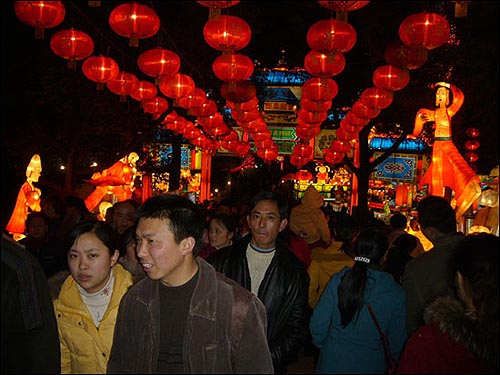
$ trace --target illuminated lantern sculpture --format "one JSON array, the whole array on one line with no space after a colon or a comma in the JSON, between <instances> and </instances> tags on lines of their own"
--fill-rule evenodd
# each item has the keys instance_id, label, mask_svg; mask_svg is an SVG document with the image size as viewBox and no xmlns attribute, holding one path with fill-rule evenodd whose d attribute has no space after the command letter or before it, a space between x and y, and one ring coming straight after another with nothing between
<instances>
[{"instance_id":1,"label":"illuminated lantern sculpture","mask_svg":"<svg viewBox=\"0 0 500 375\"><path fill-rule=\"evenodd\" d=\"M208 20L203 29L203 35L206 42L214 49L224 52L233 52L241 49L245 47L249 44L251 37L251 29L246 21L236 16L223 15L218 18Z\"/></svg>"},{"instance_id":2,"label":"illuminated lantern sculpture","mask_svg":"<svg viewBox=\"0 0 500 375\"><path fill-rule=\"evenodd\" d=\"M254 71L254 62L247 56L242 54L228 53L224 53L215 59L212 65L212 69L216 77L225 82L239 82L244 81L251 77Z\"/></svg>"},{"instance_id":3,"label":"illuminated lantern sculpture","mask_svg":"<svg viewBox=\"0 0 500 375\"><path fill-rule=\"evenodd\" d=\"M397 40L389 43L386 47L384 54L385 59L388 64L402 69L413 70L422 66L428 60L428 50L422 47L414 47L406 45L401 40Z\"/></svg>"},{"instance_id":4,"label":"illuminated lantern sculpture","mask_svg":"<svg viewBox=\"0 0 500 375\"><path fill-rule=\"evenodd\" d=\"M181 64L180 58L175 52L159 47L147 50L141 53L138 58L138 67L143 73L151 77L155 78L155 83L159 84L159 78L166 75L174 75L179 71Z\"/></svg>"},{"instance_id":5,"label":"illuminated lantern sculpture","mask_svg":"<svg viewBox=\"0 0 500 375\"><path fill-rule=\"evenodd\" d=\"M141 102L144 100L156 98L158 91L156 87L153 83L146 81L141 80L138 85L136 89L130 93L130 97L131 97L135 100Z\"/></svg>"},{"instance_id":6,"label":"illuminated lantern sculpture","mask_svg":"<svg viewBox=\"0 0 500 375\"><path fill-rule=\"evenodd\" d=\"M338 85L333 79L329 78L311 78L306 81L302 87L302 97L314 101L324 101L331 100L337 95L338 91Z\"/></svg>"},{"instance_id":7,"label":"illuminated lantern sculpture","mask_svg":"<svg viewBox=\"0 0 500 375\"><path fill-rule=\"evenodd\" d=\"M108 168L102 171L93 173L90 180L83 180L95 186L95 190L85 199L85 204L89 211L94 210L106 195L110 194L114 195L115 201L121 201L132 198L132 194L135 189L134 183L135 177L139 175L136 166L139 156L136 152L131 152L125 156Z\"/></svg>"},{"instance_id":8,"label":"illuminated lantern sculpture","mask_svg":"<svg viewBox=\"0 0 500 375\"><path fill-rule=\"evenodd\" d=\"M122 4L113 9L109 17L109 24L113 31L119 35L130 39L129 44L132 47L138 47L138 40L151 37L159 31L160 25L160 19L153 9L145 5L135 2L130 2L128 3Z\"/></svg>"},{"instance_id":9,"label":"illuminated lantern sculpture","mask_svg":"<svg viewBox=\"0 0 500 375\"><path fill-rule=\"evenodd\" d=\"M129 95L136 90L139 86L139 79L134 75L130 73L124 72L120 72L116 78L107 81L106 84L107 88L112 92L120 96L120 102L126 102L126 96Z\"/></svg>"},{"instance_id":10,"label":"illuminated lantern sculpture","mask_svg":"<svg viewBox=\"0 0 500 375\"><path fill-rule=\"evenodd\" d=\"M312 25L309 29L306 37L308 46L313 50L324 53L345 53L351 50L354 46L357 39L357 35L355 30L349 23L331 18L319 21Z\"/></svg>"},{"instance_id":11,"label":"illuminated lantern sculpture","mask_svg":"<svg viewBox=\"0 0 500 375\"><path fill-rule=\"evenodd\" d=\"M170 98L177 99L190 94L194 92L195 84L192 78L188 75L180 73L177 73L171 76L164 76L161 81L159 87L161 92L166 96Z\"/></svg>"},{"instance_id":12,"label":"illuminated lantern sculpture","mask_svg":"<svg viewBox=\"0 0 500 375\"><path fill-rule=\"evenodd\" d=\"M40 155L34 153L26 170L26 180L21 187L18 194L14 209L5 229L11 234L13 234L14 240L18 241L24 237L25 229L25 222L29 212L37 212L41 211L40 202L41 194L41 190L33 185L38 181L42 171L41 160Z\"/></svg>"},{"instance_id":13,"label":"illuminated lantern sculpture","mask_svg":"<svg viewBox=\"0 0 500 375\"><path fill-rule=\"evenodd\" d=\"M405 69L401 69L390 65L379 66L374 72L373 75L373 82L376 87L383 88L393 91L397 91L402 89L407 86L410 80L410 76L409 71Z\"/></svg>"},{"instance_id":14,"label":"illuminated lantern sculpture","mask_svg":"<svg viewBox=\"0 0 500 375\"><path fill-rule=\"evenodd\" d=\"M112 58L103 56L91 56L84 61L82 65L82 70L84 74L88 79L93 81L97 83L97 89L102 91L103 84L109 80L115 79L118 75L120 70L118 64Z\"/></svg>"},{"instance_id":15,"label":"illuminated lantern sculpture","mask_svg":"<svg viewBox=\"0 0 500 375\"><path fill-rule=\"evenodd\" d=\"M416 13L405 18L400 25L399 30L399 35L402 42L409 46L418 47L422 47L428 50L431 50L441 46L448 41L450 33L450 26L448 21L442 16L435 13L426 12Z\"/></svg>"},{"instance_id":16,"label":"illuminated lantern sculpture","mask_svg":"<svg viewBox=\"0 0 500 375\"><path fill-rule=\"evenodd\" d=\"M47 28L52 28L57 26L64 21L65 13L65 7L61 1L15 1L14 4L16 15L20 21L27 25L35 28L35 39L44 39L44 30Z\"/></svg>"},{"instance_id":17,"label":"illuminated lantern sculpture","mask_svg":"<svg viewBox=\"0 0 500 375\"><path fill-rule=\"evenodd\" d=\"M364 90L361 95L360 101L366 106L379 109L383 109L388 107L392 103L393 97L393 92L389 90L375 87L371 87Z\"/></svg>"},{"instance_id":18,"label":"illuminated lantern sculpture","mask_svg":"<svg viewBox=\"0 0 500 375\"><path fill-rule=\"evenodd\" d=\"M424 125L430 121L434 121L434 139L431 162L420 182L419 188L428 185L428 195L445 196L445 187L454 191L455 207L455 212L457 219L464 215L467 211L481 195L481 188L479 178L454 145L451 130L451 119L463 104L465 96L459 88L452 84L444 82L439 82L434 85L436 102L434 109L421 108L415 117L413 134L417 136L422 132ZM475 159L474 155L465 156L471 163Z\"/></svg>"},{"instance_id":19,"label":"illuminated lantern sculpture","mask_svg":"<svg viewBox=\"0 0 500 375\"><path fill-rule=\"evenodd\" d=\"M53 52L58 56L68 60L68 68L71 70L76 70L76 61L83 60L92 54L94 50L94 43L91 37L84 32L73 29L67 29L65 30L60 30L53 35L50 41L50 46Z\"/></svg>"},{"instance_id":20,"label":"illuminated lantern sculpture","mask_svg":"<svg viewBox=\"0 0 500 375\"><path fill-rule=\"evenodd\" d=\"M337 53L325 54L317 51L311 50L306 56L304 60L304 66L306 70L310 74L315 77L331 77L340 74L344 70L346 63L345 56L341 53Z\"/></svg>"}]
</instances>

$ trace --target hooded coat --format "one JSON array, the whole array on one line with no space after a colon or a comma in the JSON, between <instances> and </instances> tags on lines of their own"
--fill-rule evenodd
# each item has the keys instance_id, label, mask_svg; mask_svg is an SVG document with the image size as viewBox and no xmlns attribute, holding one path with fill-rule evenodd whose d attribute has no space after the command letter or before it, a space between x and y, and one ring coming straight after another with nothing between
<instances>
[{"instance_id":1,"label":"hooded coat","mask_svg":"<svg viewBox=\"0 0 500 375\"><path fill-rule=\"evenodd\" d=\"M459 301L450 297L440 297L427 307L424 313L425 325L421 326L409 339L400 360L396 373L457 373L498 373L498 331L484 325L467 313Z\"/></svg>"},{"instance_id":2,"label":"hooded coat","mask_svg":"<svg viewBox=\"0 0 500 375\"><path fill-rule=\"evenodd\" d=\"M296 234L304 238L309 245L315 244L319 241L323 241L325 243L329 243L331 239L331 235L327 219L324 213L321 209L323 205L323 198L314 186L310 185L306 190L300 204L292 208L290 216L290 229Z\"/></svg>"}]
</instances>

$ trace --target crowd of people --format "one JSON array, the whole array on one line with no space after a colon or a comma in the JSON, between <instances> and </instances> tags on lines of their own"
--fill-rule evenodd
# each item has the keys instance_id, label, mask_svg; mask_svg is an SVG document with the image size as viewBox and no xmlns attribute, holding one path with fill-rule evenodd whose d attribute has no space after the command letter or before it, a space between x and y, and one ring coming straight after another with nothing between
<instances>
[{"instance_id":1,"label":"crowd of people","mask_svg":"<svg viewBox=\"0 0 500 375\"><path fill-rule=\"evenodd\" d=\"M293 202L274 191L260 191L248 202L219 201L196 204L184 196L173 194L156 195L140 203L130 198L111 204L106 214L90 212L81 197L42 195L40 211L28 214L25 224L25 238L16 242L5 230L2 237L2 372L23 373L286 373L302 352L314 357L315 373L383 373L387 371L386 350L376 325L387 338L389 354L396 360L398 373L498 373L498 236L485 233L464 234L458 231L455 211L445 197L427 196L418 203L416 223L400 213L393 214L388 225L375 221L362 226L345 210L334 212L325 203L314 187Z\"/></svg>"}]
</instances>

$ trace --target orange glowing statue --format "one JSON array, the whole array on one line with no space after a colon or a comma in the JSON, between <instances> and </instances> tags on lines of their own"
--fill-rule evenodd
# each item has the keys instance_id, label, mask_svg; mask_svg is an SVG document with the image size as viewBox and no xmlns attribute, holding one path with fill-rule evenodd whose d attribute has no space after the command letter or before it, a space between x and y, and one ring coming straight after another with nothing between
<instances>
[{"instance_id":1,"label":"orange glowing statue","mask_svg":"<svg viewBox=\"0 0 500 375\"><path fill-rule=\"evenodd\" d=\"M481 194L480 179L467 163L456 148L452 140L451 119L460 108L464 101L464 94L459 88L452 84L439 82L434 85L436 92L436 109L421 109L417 112L413 135L419 135L422 131L425 123L434 122L434 140L432 156L432 160L420 183L420 188L427 183L429 195L444 196L444 188L448 187L453 190L456 203L455 207L456 217L460 218L477 199ZM450 89L453 97L450 105Z\"/></svg>"},{"instance_id":2,"label":"orange glowing statue","mask_svg":"<svg viewBox=\"0 0 500 375\"><path fill-rule=\"evenodd\" d=\"M87 180L85 181L95 186L95 190L85 199L85 203L89 211L93 211L107 194L114 194L113 201L116 202L132 198L132 194L135 188L134 185L134 179L137 175L136 163L139 159L138 153L132 152L127 156L125 156L118 161L109 168L104 170L101 172L97 172L92 175L91 180Z\"/></svg>"},{"instance_id":3,"label":"orange glowing statue","mask_svg":"<svg viewBox=\"0 0 500 375\"><path fill-rule=\"evenodd\" d=\"M41 190L33 185L33 183L38 181L42 171L41 160L40 156L34 153L26 170L26 175L27 179L21 187L19 191L14 209L9 221L5 228L9 233L13 235L13 239L17 241L25 237L25 222L29 212L41 211L40 202Z\"/></svg>"}]
</instances>

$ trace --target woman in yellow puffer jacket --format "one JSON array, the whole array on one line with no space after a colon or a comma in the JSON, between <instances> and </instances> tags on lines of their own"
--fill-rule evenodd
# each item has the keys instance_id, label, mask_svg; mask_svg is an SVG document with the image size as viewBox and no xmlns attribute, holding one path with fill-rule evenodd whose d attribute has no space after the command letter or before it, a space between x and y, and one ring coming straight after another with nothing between
<instances>
[{"instance_id":1,"label":"woman in yellow puffer jacket","mask_svg":"<svg viewBox=\"0 0 500 375\"><path fill-rule=\"evenodd\" d=\"M119 256L118 245L118 235L108 223L100 221L80 224L72 231L69 242L71 246L68 253L68 263L71 274L65 281L57 298L54 302L54 306L58 325L61 349L61 373L102 373L106 373L107 363L111 349L118 309L121 299L133 282L132 275L117 262Z\"/></svg>"}]
</instances>

